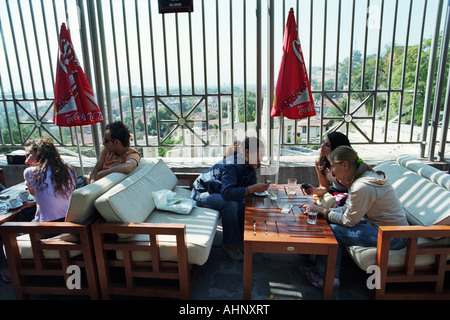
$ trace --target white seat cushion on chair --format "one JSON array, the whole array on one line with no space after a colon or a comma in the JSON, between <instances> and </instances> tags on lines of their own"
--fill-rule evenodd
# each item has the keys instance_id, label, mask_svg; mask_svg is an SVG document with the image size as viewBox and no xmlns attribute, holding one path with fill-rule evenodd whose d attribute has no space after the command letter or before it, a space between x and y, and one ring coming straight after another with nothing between
<instances>
[{"instance_id":1,"label":"white seat cushion on chair","mask_svg":"<svg viewBox=\"0 0 450 320\"><path fill-rule=\"evenodd\" d=\"M21 259L33 259L33 253L30 239L29 234L23 234L25 235L18 236L17 239ZM78 241L78 237L72 234L64 233L44 240L49 242L54 241L58 241L56 242L65 241L74 242ZM44 255L45 259L59 259L60 255L58 250L44 250ZM74 257L83 253L81 250L73 250L69 252L70 257ZM6 257L6 251L5 254Z\"/></svg>"},{"instance_id":2,"label":"white seat cushion on chair","mask_svg":"<svg viewBox=\"0 0 450 320\"><path fill-rule=\"evenodd\" d=\"M128 222L139 223L145 221L155 208L152 192L164 189L172 190L177 183L177 179L175 175L167 165L161 160L155 162L149 162L144 165L140 165L138 171L134 171L124 180L115 186L95 201L95 206L99 212L107 222Z\"/></svg>"},{"instance_id":3,"label":"white seat cushion on chair","mask_svg":"<svg viewBox=\"0 0 450 320\"><path fill-rule=\"evenodd\" d=\"M186 215L181 215L165 211L155 210L145 222L148 223L165 224L169 223L186 225L185 239L188 253L188 262L191 264L202 265L207 261L213 242L219 218L219 213L215 210L207 208L194 207L190 214ZM177 249L175 236L165 235L156 237L160 247L160 261L177 261ZM134 261L151 261L151 252L137 251L132 253L132 257ZM119 240L122 241L149 241L149 235L133 235L132 237ZM117 251L116 254L117 259L123 260L123 255L122 251Z\"/></svg>"},{"instance_id":4,"label":"white seat cushion on chair","mask_svg":"<svg viewBox=\"0 0 450 320\"><path fill-rule=\"evenodd\" d=\"M347 251L353 259L362 270L366 271L369 266L376 264L376 256L377 248L375 247L351 246L346 247ZM395 250L389 250L388 266L404 266L406 248L403 249ZM418 238L418 244L423 245L446 245L450 244L450 238L443 238L439 240L435 240L428 238ZM415 266L426 266L431 265L435 263L435 255L417 255ZM447 260L450 260L450 255L447 256Z\"/></svg>"}]
</instances>

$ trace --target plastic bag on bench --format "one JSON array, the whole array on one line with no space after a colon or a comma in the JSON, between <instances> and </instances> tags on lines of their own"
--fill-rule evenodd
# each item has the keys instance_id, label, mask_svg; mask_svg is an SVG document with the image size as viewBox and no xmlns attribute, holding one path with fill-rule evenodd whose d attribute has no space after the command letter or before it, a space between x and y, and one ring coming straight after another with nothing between
<instances>
[{"instance_id":1,"label":"plastic bag on bench","mask_svg":"<svg viewBox=\"0 0 450 320\"><path fill-rule=\"evenodd\" d=\"M154 198L155 206L156 204L157 209L162 210L174 212L180 214L189 214L196 203L194 200L187 198L181 198L177 197L176 193L170 190L159 190L161 191L156 191L152 193Z\"/></svg>"}]
</instances>

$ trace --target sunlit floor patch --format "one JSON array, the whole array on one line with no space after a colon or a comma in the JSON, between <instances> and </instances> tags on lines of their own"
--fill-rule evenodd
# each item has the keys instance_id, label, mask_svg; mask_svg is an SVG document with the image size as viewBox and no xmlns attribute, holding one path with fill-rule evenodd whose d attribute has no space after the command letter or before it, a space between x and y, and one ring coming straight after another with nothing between
<instances>
[{"instance_id":1,"label":"sunlit floor patch","mask_svg":"<svg viewBox=\"0 0 450 320\"><path fill-rule=\"evenodd\" d=\"M269 297L270 300L283 299L303 299L303 295L302 294L294 285L290 284L275 282L269 282L269 285L271 294Z\"/></svg>"}]
</instances>

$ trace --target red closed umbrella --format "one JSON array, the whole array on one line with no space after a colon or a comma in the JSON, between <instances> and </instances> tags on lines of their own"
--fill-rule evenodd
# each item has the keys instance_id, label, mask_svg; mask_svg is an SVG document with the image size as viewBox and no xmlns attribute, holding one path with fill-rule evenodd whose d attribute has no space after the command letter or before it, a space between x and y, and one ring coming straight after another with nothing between
<instances>
[{"instance_id":1,"label":"red closed umbrella","mask_svg":"<svg viewBox=\"0 0 450 320\"><path fill-rule=\"evenodd\" d=\"M105 121L99 107L98 107L96 99L78 60L72 43L70 35L64 23L61 26L59 42L59 49L57 65L55 89L54 110L54 123L58 126L69 127L89 125ZM77 132L75 127L75 131L81 167L83 169L79 145Z\"/></svg>"},{"instance_id":2,"label":"red closed umbrella","mask_svg":"<svg viewBox=\"0 0 450 320\"><path fill-rule=\"evenodd\" d=\"M316 115L309 81L297 32L297 26L295 20L293 8L291 8L289 13L284 35L283 54L278 77L273 104L271 111L271 116L284 116L290 119L300 119Z\"/></svg>"},{"instance_id":3,"label":"red closed umbrella","mask_svg":"<svg viewBox=\"0 0 450 320\"><path fill-rule=\"evenodd\" d=\"M284 125L284 117L291 119L301 119L316 115L310 84L308 77L299 39L298 40L297 25L295 21L293 8L291 8L288 17L284 34L283 53L282 59L279 71L271 113L272 117L280 116L278 155L276 162L276 170L275 183L278 183L279 160L281 152L281 138Z\"/></svg>"},{"instance_id":4,"label":"red closed umbrella","mask_svg":"<svg viewBox=\"0 0 450 320\"><path fill-rule=\"evenodd\" d=\"M56 125L65 127L89 125L105 121L89 84L76 56L70 35L64 23L61 27L59 43L59 51L56 76L55 93L55 99L54 104L55 108L54 117L54 121Z\"/></svg>"}]
</instances>

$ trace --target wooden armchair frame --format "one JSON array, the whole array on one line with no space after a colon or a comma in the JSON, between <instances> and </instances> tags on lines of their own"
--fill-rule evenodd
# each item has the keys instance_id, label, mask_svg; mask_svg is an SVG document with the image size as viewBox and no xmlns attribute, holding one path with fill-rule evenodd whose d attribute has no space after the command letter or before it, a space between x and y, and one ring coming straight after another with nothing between
<instances>
[{"instance_id":1,"label":"wooden armchair frame","mask_svg":"<svg viewBox=\"0 0 450 320\"><path fill-rule=\"evenodd\" d=\"M92 231L102 299L110 299L110 295L125 295L189 299L191 286L192 273L193 267L188 263L187 248L185 241L185 225L181 224L121 223L112 223L100 220L93 225ZM172 235L176 237L177 249L177 262L170 262L160 261L159 245L156 239L158 235ZM178 186L187 189L191 189L195 180L200 174L194 173L174 172L178 179ZM144 242L120 241L116 234L148 234L150 241ZM132 251L151 251L152 261L132 261ZM153 283L159 281L149 281L149 279L158 280L173 280L176 284L172 286L162 283ZM121 250L124 256L123 260L116 259L115 254L117 250ZM124 275L124 279L117 279L116 274Z\"/></svg>"},{"instance_id":2,"label":"wooden armchair frame","mask_svg":"<svg viewBox=\"0 0 450 320\"><path fill-rule=\"evenodd\" d=\"M176 224L126 223L112 223L98 220L93 226L93 238L98 268L98 272L102 298L109 299L111 295L125 295L159 297L189 299L191 284L190 265L188 264L187 251L185 240L185 225ZM156 239L158 235L172 235L176 237L177 251L177 262L160 262L160 248ZM116 234L125 234L129 235L140 234L148 234L150 241L120 241ZM132 251L151 251L152 261L132 261ZM159 284L149 283L142 284L143 279L157 279L174 280L178 283L173 287ZM116 259L115 255L117 250L121 250L123 254L123 260ZM115 280L115 276L119 273L124 275L125 280L121 279Z\"/></svg>"},{"instance_id":3,"label":"wooden armchair frame","mask_svg":"<svg viewBox=\"0 0 450 320\"><path fill-rule=\"evenodd\" d=\"M375 295L375 299L450 299L450 288L444 288L444 281L447 272L450 272L450 262L447 261L447 256L450 255L450 245L418 245L418 237L441 237L450 238L450 226L437 225L435 226L404 226L400 227L388 226L379 227L377 250L377 264L380 268L381 273L380 276L381 288L376 290ZM406 249L405 263L403 267L388 267L389 247L391 238L408 238L408 243ZM434 283L434 288L428 292L415 288L408 292L386 291L386 285L391 283ZM435 264L428 266L415 266L416 256L425 254L428 255L435 255Z\"/></svg>"},{"instance_id":4,"label":"wooden armchair frame","mask_svg":"<svg viewBox=\"0 0 450 320\"><path fill-rule=\"evenodd\" d=\"M192 189L193 185L193 184L197 178L201 173L180 172L174 172L179 182L178 186L188 189Z\"/></svg>"},{"instance_id":5,"label":"wooden armchair frame","mask_svg":"<svg viewBox=\"0 0 450 320\"><path fill-rule=\"evenodd\" d=\"M67 222L6 222L0 226L0 231L2 235L15 294L17 299L27 298L29 294L46 294L87 296L91 299L99 299L99 290L91 235L90 224L95 218L94 216L84 224L79 224ZM33 253L33 259L21 259L17 237L18 233L29 234ZM81 276L81 288L69 289L66 282L71 275L67 268L72 265L80 266ZM80 239L75 242L62 240L58 241L47 239L41 239L40 234L50 234L56 234L69 233L76 236ZM59 259L47 259L44 255L44 250L55 250L59 252ZM83 253L70 258L69 252L73 250L81 251ZM52 277L46 282L43 277Z\"/></svg>"}]
</instances>

